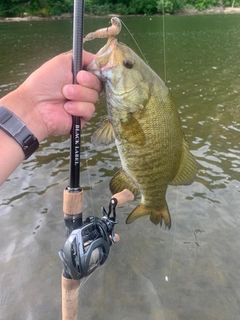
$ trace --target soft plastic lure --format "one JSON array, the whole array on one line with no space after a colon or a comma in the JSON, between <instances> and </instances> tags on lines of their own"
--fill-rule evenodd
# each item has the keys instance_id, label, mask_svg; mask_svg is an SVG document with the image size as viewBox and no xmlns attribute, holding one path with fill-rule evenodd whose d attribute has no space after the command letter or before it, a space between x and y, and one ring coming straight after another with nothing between
<instances>
[{"instance_id":1,"label":"soft plastic lure","mask_svg":"<svg viewBox=\"0 0 240 320\"><path fill-rule=\"evenodd\" d=\"M112 17L111 20L111 26L106 28L102 28L88 34L86 36L83 40L83 42L90 41L96 38L108 38L116 36L121 30L121 23L120 19L116 17Z\"/></svg>"}]
</instances>

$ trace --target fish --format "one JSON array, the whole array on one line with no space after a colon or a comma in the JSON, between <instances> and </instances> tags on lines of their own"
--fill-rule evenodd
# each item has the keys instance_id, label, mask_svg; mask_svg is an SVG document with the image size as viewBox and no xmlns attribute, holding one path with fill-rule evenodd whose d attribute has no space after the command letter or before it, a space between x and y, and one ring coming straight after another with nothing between
<instances>
[{"instance_id":1,"label":"fish","mask_svg":"<svg viewBox=\"0 0 240 320\"><path fill-rule=\"evenodd\" d=\"M152 223L162 226L163 220L166 228L171 229L171 218L166 200L166 193L169 185L189 185L195 180L197 169L197 163L190 149L182 128L179 114L171 92L160 77L129 47L111 35L104 47L100 49L91 63L87 65L86 69L98 77L103 83L107 108L107 115L100 124L92 136L92 142L96 145L108 145L113 142L116 144L121 162L121 167L118 172L114 174L109 184L111 193L115 194L125 189L131 190L135 198L141 193L141 201L125 220L127 224L143 216L149 215Z\"/></svg>"}]
</instances>

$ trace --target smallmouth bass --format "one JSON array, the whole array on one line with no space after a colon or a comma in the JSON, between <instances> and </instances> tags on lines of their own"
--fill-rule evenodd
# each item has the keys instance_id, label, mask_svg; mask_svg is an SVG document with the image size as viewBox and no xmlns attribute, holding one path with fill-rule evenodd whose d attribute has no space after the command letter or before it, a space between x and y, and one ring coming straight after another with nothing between
<instances>
[{"instance_id":1,"label":"smallmouth bass","mask_svg":"<svg viewBox=\"0 0 240 320\"><path fill-rule=\"evenodd\" d=\"M96 55L93 61L88 65L86 69L96 75L104 84L108 116L100 125L92 137L93 143L97 145L107 145L115 141L119 154L122 167L113 177L110 182L110 189L113 195L127 188L136 196L141 193L141 202L128 216L126 223L130 223L141 216L150 215L150 219L153 223L162 225L162 220L170 230L171 220L166 199L166 192L169 185L190 185L194 180L197 172L195 157L190 153L188 143L183 132L177 108L170 92L162 80L134 51L111 36L107 43Z\"/></svg>"}]
</instances>

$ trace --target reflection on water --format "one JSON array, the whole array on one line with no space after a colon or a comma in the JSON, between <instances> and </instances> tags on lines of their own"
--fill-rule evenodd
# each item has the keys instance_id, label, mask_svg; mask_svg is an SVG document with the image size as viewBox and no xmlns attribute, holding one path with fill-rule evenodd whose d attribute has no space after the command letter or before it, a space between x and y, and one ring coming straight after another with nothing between
<instances>
[{"instance_id":1,"label":"reflection on water","mask_svg":"<svg viewBox=\"0 0 240 320\"><path fill-rule=\"evenodd\" d=\"M240 243L239 234L240 221L238 211L240 204L240 149L239 145L240 117L240 72L238 60L240 48L240 15L165 17L166 40L167 84L171 89L178 106L184 130L199 164L199 171L196 181L189 187L169 187L167 197L172 218L172 227L170 231L154 226L147 217L140 219L131 225L125 225L126 215L135 207L137 202L130 203L119 208L117 231L121 236L121 242L113 247L108 262L88 279L83 281L80 296L81 319L103 320L111 317L115 320L139 319L162 320L238 320L240 310L239 272L240 266L238 255ZM62 192L68 184L69 137L54 137L43 142L40 149L11 175L0 191L1 227L0 288L1 319L61 319L61 301L60 278L62 266L57 254L65 240L62 207ZM46 22L0 23L1 54L0 59L1 76L0 83L0 95L4 94L13 89L44 61L60 52L67 51L71 46L72 23L68 21L51 21ZM110 178L120 165L115 144L97 149L91 145L91 137L100 119L106 113L103 96L98 103L95 117L84 128L82 138L81 185L84 189L84 215L101 215L101 206L107 206L110 196L108 185ZM164 79L162 17L131 17L123 19L136 38L151 67ZM85 33L107 25L109 19L88 19L85 26ZM137 52L137 48L127 32L123 30L118 38L129 45ZM96 40L85 47L96 52L105 41Z\"/></svg>"}]
</instances>

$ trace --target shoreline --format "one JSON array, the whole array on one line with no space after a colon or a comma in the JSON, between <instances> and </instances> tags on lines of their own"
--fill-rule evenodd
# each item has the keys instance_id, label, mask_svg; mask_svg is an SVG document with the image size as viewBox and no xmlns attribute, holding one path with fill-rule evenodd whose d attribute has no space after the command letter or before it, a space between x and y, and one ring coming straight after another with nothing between
<instances>
[{"instance_id":1,"label":"shoreline","mask_svg":"<svg viewBox=\"0 0 240 320\"><path fill-rule=\"evenodd\" d=\"M240 14L240 7L235 8L229 7L224 8L222 7L214 7L216 8L202 10L190 9L186 9L184 8L180 10L174 14L172 15L201 15L222 14ZM29 21L60 20L70 20L74 17L73 16L72 14L64 14L60 16L52 16L46 17L40 16L36 16L14 17L5 17L7 18L0 17L0 22L16 22ZM85 14L85 17L91 17L100 18L116 16L120 17L122 15L116 14L111 14L100 16ZM171 15L167 13L166 15ZM143 15L138 15L141 16L145 16ZM126 16L130 16L132 15L128 15Z\"/></svg>"},{"instance_id":2,"label":"shoreline","mask_svg":"<svg viewBox=\"0 0 240 320\"><path fill-rule=\"evenodd\" d=\"M179 10L176 14L177 15L191 15L214 14L239 14L240 12L240 7L234 7L236 8L228 7L214 7L214 8L202 10L201 11L196 9L186 9L184 8Z\"/></svg>"}]
</instances>

